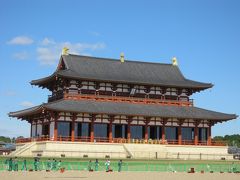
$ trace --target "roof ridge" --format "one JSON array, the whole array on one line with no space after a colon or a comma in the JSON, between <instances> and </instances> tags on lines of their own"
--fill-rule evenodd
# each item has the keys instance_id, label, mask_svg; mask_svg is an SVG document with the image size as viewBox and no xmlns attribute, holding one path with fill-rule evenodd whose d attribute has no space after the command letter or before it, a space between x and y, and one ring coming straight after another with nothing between
<instances>
[{"instance_id":1,"label":"roof ridge","mask_svg":"<svg viewBox=\"0 0 240 180\"><path fill-rule=\"evenodd\" d=\"M138 60L130 60L126 59L125 58L124 63L139 63L148 64L161 65L174 66L170 63L164 63L154 62L150 62ZM109 61L114 62L112 61L120 62L120 59L112 58L107 58L103 57L105 58L100 57L90 56L78 55L74 54L70 54L65 56L71 56L84 57L94 59L99 59L103 61Z\"/></svg>"}]
</instances>

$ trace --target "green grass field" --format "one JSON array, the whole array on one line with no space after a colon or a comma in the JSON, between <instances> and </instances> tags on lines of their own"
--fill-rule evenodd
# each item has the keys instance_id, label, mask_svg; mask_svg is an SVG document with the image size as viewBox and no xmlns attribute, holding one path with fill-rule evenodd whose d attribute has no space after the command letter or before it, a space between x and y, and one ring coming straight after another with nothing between
<instances>
[{"instance_id":1,"label":"green grass field","mask_svg":"<svg viewBox=\"0 0 240 180\"><path fill-rule=\"evenodd\" d=\"M236 172L240 171L240 161L228 161L220 160L216 161L196 160L143 160L127 159L123 161L122 171L135 171L170 172L187 172L190 168L194 168L198 172L202 171L209 172L211 171L216 172ZM74 170L78 171L87 170L90 159L74 158L54 158L58 161L61 160L61 167L63 167L67 170ZM18 169L21 170L23 163L23 159L27 159L27 165L28 169L34 169L34 163L33 158L17 158L18 165ZM40 162L38 166L39 170L47 170L47 158L40 158ZM0 157L0 170L7 170L8 168L6 163L6 157ZM114 171L118 171L118 159L111 159L111 167ZM99 159L99 166L98 171L105 171L105 163L106 159ZM95 169L95 159L91 159L92 161L92 168Z\"/></svg>"}]
</instances>

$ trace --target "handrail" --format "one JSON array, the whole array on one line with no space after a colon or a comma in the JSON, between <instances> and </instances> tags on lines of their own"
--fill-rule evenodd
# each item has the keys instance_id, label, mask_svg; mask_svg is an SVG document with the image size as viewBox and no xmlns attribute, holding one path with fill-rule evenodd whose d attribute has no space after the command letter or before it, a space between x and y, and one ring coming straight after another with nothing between
<instances>
[{"instance_id":1,"label":"handrail","mask_svg":"<svg viewBox=\"0 0 240 180\"><path fill-rule=\"evenodd\" d=\"M147 139L149 140L141 139L135 139L117 138L113 138L112 137L111 142L108 137L94 137L94 142L103 143L126 143L145 144L160 144L179 145L178 140L171 140L153 139ZM16 139L16 143L38 142L47 141L54 141L54 139L47 136L38 136L40 137L24 138L20 138ZM64 136L59 136L56 141L72 142L72 140L74 140L74 142L91 142L91 141L90 137L82 136L78 136L73 139L71 138L71 136L63 137ZM200 146L227 146L227 142L226 141L222 141L212 140L210 145L206 142L208 141L198 141L197 145ZM195 145L194 140L182 140L181 145Z\"/></svg>"},{"instance_id":2,"label":"handrail","mask_svg":"<svg viewBox=\"0 0 240 180\"><path fill-rule=\"evenodd\" d=\"M68 94L64 94L64 99L79 100L89 100L104 101L123 102L135 103L150 104L168 105L185 106L193 106L193 99L189 99L189 101L170 100L160 99L145 98L129 97L112 96L98 95L88 95L78 94L74 94L66 93Z\"/></svg>"}]
</instances>

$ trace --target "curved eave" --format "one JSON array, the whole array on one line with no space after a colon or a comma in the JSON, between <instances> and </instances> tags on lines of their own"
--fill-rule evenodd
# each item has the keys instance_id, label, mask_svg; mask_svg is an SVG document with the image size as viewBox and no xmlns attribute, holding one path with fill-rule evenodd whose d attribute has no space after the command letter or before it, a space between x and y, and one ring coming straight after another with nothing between
<instances>
[{"instance_id":1,"label":"curved eave","mask_svg":"<svg viewBox=\"0 0 240 180\"><path fill-rule=\"evenodd\" d=\"M52 82L55 78L55 74L53 74L53 75L39 79L35 80L32 80L30 83L31 85L35 85L41 87L46 87L48 83Z\"/></svg>"},{"instance_id":2,"label":"curved eave","mask_svg":"<svg viewBox=\"0 0 240 180\"><path fill-rule=\"evenodd\" d=\"M93 78L81 76L81 77L76 73L70 70L63 70L65 71L61 71L57 72L57 76L62 77L74 79L79 80L85 80L101 82L117 83L136 84L143 85L147 85L151 86L152 85L165 87L182 88L188 88L200 90L208 89L213 87L213 84L209 83L204 83L190 80L186 79L184 82L166 83L151 83L142 81L142 82L131 81L121 80L104 79L98 78Z\"/></svg>"},{"instance_id":3,"label":"curved eave","mask_svg":"<svg viewBox=\"0 0 240 180\"><path fill-rule=\"evenodd\" d=\"M197 119L203 119L219 121L219 122L231 120L237 118L237 114L229 114L208 110L196 107L174 106L149 105L141 104L120 103L118 102L102 102L87 100L81 101L61 100L60 100L46 104L44 104L44 108L48 110L56 111L75 112L81 113L82 112L95 114L96 113L105 114L127 115L146 116L158 117L171 118L176 118Z\"/></svg>"},{"instance_id":4,"label":"curved eave","mask_svg":"<svg viewBox=\"0 0 240 180\"><path fill-rule=\"evenodd\" d=\"M43 107L43 105L38 105L40 106L35 106L30 108L18 111L13 112L9 112L8 115L10 117L18 118L22 118L36 114L42 111Z\"/></svg>"},{"instance_id":5,"label":"curved eave","mask_svg":"<svg viewBox=\"0 0 240 180\"><path fill-rule=\"evenodd\" d=\"M201 120L205 119L220 122L231 120L237 118L237 114L229 114L208 110L196 107L176 106L166 106L156 105L134 104L127 103L111 102L100 102L88 100L82 101L61 100L54 103L50 103L45 106L47 109L55 111L78 112L78 113L85 112L83 113L102 114L106 114L125 115L157 117L166 118L180 118Z\"/></svg>"},{"instance_id":6,"label":"curved eave","mask_svg":"<svg viewBox=\"0 0 240 180\"><path fill-rule=\"evenodd\" d=\"M236 114L228 114L204 109L196 107L176 106L168 106L144 104L135 104L115 102L103 102L88 100L75 101L67 100L60 100L44 104L20 111L8 113L10 117L15 117L23 119L26 119L42 112L43 109L46 110L62 112L68 112L98 114L112 114L116 115L137 116L153 117L168 118L175 118L201 120L211 120L214 122L221 122L230 120L235 119L238 117Z\"/></svg>"}]
</instances>

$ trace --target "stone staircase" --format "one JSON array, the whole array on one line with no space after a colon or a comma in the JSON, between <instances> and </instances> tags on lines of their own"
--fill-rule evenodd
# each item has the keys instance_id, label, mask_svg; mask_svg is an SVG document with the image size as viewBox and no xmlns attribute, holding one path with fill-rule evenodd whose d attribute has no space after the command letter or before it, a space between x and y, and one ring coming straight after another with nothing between
<instances>
[{"instance_id":1,"label":"stone staircase","mask_svg":"<svg viewBox=\"0 0 240 180\"><path fill-rule=\"evenodd\" d=\"M16 147L18 148L9 155L12 156L24 156L24 154L27 154L25 155L30 154L25 152L31 149L31 147L32 147L36 145L36 142L29 142L31 143L27 143L25 144L20 146L19 144L20 147Z\"/></svg>"}]
</instances>

